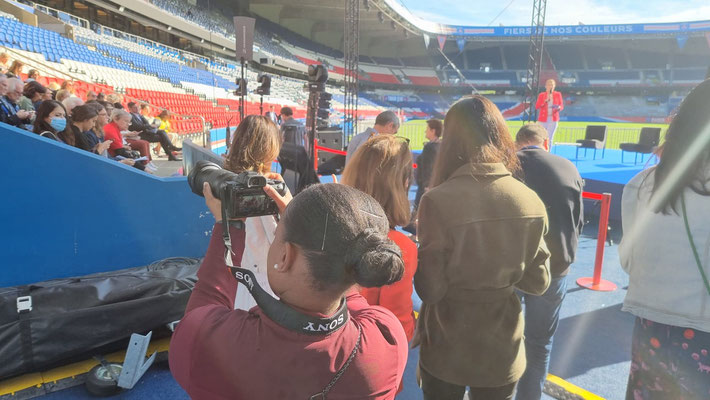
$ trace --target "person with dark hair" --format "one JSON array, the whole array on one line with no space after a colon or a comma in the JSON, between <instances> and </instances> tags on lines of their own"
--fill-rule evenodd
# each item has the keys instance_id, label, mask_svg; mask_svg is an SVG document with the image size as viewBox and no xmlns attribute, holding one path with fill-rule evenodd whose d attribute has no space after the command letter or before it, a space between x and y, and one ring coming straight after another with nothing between
<instances>
[{"instance_id":1,"label":"person with dark hair","mask_svg":"<svg viewBox=\"0 0 710 400\"><path fill-rule=\"evenodd\" d=\"M129 128L132 131L138 132L141 139L150 143L160 143L162 147L168 155L168 160L173 161L181 161L172 153L183 150L181 148L173 145L165 131L156 129L140 112L138 104L134 102L129 102L128 107L131 117L131 124Z\"/></svg>"},{"instance_id":2,"label":"person with dark hair","mask_svg":"<svg viewBox=\"0 0 710 400\"><path fill-rule=\"evenodd\" d=\"M706 399L710 390L710 293L710 257L707 252L710 241L710 114L707 109L710 102L710 80L706 80L693 89L682 102L666 133L658 165L640 172L624 186L621 211L624 236L619 247L619 254L622 267L629 275L629 283L622 309L636 316L631 348L631 363L626 399Z\"/></svg>"},{"instance_id":3,"label":"person with dark hair","mask_svg":"<svg viewBox=\"0 0 710 400\"><path fill-rule=\"evenodd\" d=\"M381 134L397 134L400 126L400 119L393 111L384 111L377 116L373 128L368 128L363 132L353 137L348 144L346 158L346 165L355 153L358 147L372 137Z\"/></svg>"},{"instance_id":4,"label":"person with dark hair","mask_svg":"<svg viewBox=\"0 0 710 400\"><path fill-rule=\"evenodd\" d=\"M522 170L522 180L531 189L536 192L546 207L549 225L545 238L550 254L550 265L551 279L549 288L541 297L522 293L521 297L525 304L525 343L527 367L518 384L516 400L540 400L547 375L553 339L559 320L559 314L567 289L567 276L570 265L574 262L579 238L584 222L582 194L583 190L583 181L574 164L567 159L548 152L548 131L542 126L535 123L523 125L516 135L516 143Z\"/></svg>"},{"instance_id":5,"label":"person with dark hair","mask_svg":"<svg viewBox=\"0 0 710 400\"><path fill-rule=\"evenodd\" d=\"M39 71L35 69L30 69L28 72L26 82L27 83L35 81L37 81L38 78L39 80L40 75Z\"/></svg>"},{"instance_id":6,"label":"person with dark hair","mask_svg":"<svg viewBox=\"0 0 710 400\"><path fill-rule=\"evenodd\" d=\"M2 122L19 128L24 129L30 125L35 113L34 111L21 110L18 104L23 92L24 86L21 80L17 78L7 78L7 91L5 95L0 97L0 122Z\"/></svg>"},{"instance_id":7,"label":"person with dark hair","mask_svg":"<svg viewBox=\"0 0 710 400\"><path fill-rule=\"evenodd\" d=\"M547 224L545 206L536 194L512 176L520 167L515 147L503 116L495 105L483 96L471 96L458 101L449 109L444 122L444 132L429 189L422 197L418 210L419 262L414 281L416 290L423 302L413 345L421 345L419 366L425 400L461 400L468 385L470 398L491 400L512 399L516 384L525 370L524 323L520 301L514 289L537 295L544 294L550 282L549 255L544 240Z\"/></svg>"},{"instance_id":8,"label":"person with dark hair","mask_svg":"<svg viewBox=\"0 0 710 400\"><path fill-rule=\"evenodd\" d=\"M28 81L24 86L23 93L23 97L19 100L18 104L21 109L28 111L36 111L43 100L47 90L43 85L36 81Z\"/></svg>"},{"instance_id":9,"label":"person with dark hair","mask_svg":"<svg viewBox=\"0 0 710 400\"><path fill-rule=\"evenodd\" d=\"M165 131L169 138L172 143L178 140L178 134L174 133L171 126L172 120L172 115L167 109L163 109L158 115L156 119L156 123L158 123L158 130ZM153 153L157 156L162 148L160 143L157 143L153 149ZM168 151L165 151L167 156Z\"/></svg>"},{"instance_id":10,"label":"person with dark hair","mask_svg":"<svg viewBox=\"0 0 710 400\"><path fill-rule=\"evenodd\" d=\"M268 185L264 191L275 200L282 214L274 241L268 251L268 280L278 300L251 287L258 305L249 311L233 309L237 281L226 264L221 205L212 195L209 185L205 183L204 190L207 205L217 220L206 256L198 272L198 279L182 318L171 340L170 367L175 379L192 399L298 399L321 398L394 399L403 374L408 352L407 339L399 321L385 308L369 305L357 291L357 287L378 287L394 283L403 277L404 266L398 247L387 238L389 223L386 214L375 199L349 186L338 184L322 184L309 187L289 202ZM239 265L246 236L239 223L229 223L232 248L229 262Z\"/></svg>"},{"instance_id":11,"label":"person with dark hair","mask_svg":"<svg viewBox=\"0 0 710 400\"><path fill-rule=\"evenodd\" d=\"M53 100L48 100L43 102L38 109L34 123L33 132L41 136L60 141L69 145L74 146L75 142L73 133L67 134L67 125L66 112L62 104Z\"/></svg>"},{"instance_id":12,"label":"person with dark hair","mask_svg":"<svg viewBox=\"0 0 710 400\"><path fill-rule=\"evenodd\" d=\"M443 125L440 119L431 119L427 121L427 127L425 132L425 136L428 141L424 146L421 153L416 160L417 165L416 176L417 190L413 208L416 210L423 195L427 189L430 181L434 163L438 151L443 129Z\"/></svg>"},{"instance_id":13,"label":"person with dark hair","mask_svg":"<svg viewBox=\"0 0 710 400\"><path fill-rule=\"evenodd\" d=\"M108 150L111 141L100 142L96 139L92 131L98 118L98 109L90 105L81 105L75 107L72 114L69 128L71 129L75 137L76 147L83 149L83 150L100 154Z\"/></svg>"},{"instance_id":14,"label":"person with dark hair","mask_svg":"<svg viewBox=\"0 0 710 400\"><path fill-rule=\"evenodd\" d=\"M293 110L289 107L284 107L280 109L281 115L281 134L284 142L294 144L300 146L307 147L308 141L304 124L297 120L293 116Z\"/></svg>"},{"instance_id":15,"label":"person with dark hair","mask_svg":"<svg viewBox=\"0 0 710 400\"><path fill-rule=\"evenodd\" d=\"M231 172L238 173L249 171L264 174L270 172L272 163L278 156L281 144L278 128L269 118L262 116L248 115L236 128L224 167ZM241 261L241 265L251 270L259 283L269 294L273 294L269 285L267 274L266 248L273 242L277 225L275 219L271 216L263 216L245 219L245 230L247 239ZM244 286L240 284L235 299L234 308L248 311L257 304Z\"/></svg>"}]
</instances>

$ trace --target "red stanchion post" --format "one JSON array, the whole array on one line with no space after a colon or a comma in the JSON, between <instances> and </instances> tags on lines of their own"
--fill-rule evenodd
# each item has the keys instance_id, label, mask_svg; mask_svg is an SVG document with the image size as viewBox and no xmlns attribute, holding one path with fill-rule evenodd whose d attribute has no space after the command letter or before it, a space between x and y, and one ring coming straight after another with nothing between
<instances>
[{"instance_id":1,"label":"red stanchion post","mask_svg":"<svg viewBox=\"0 0 710 400\"><path fill-rule=\"evenodd\" d=\"M316 138L314 141L314 171L318 172L318 154L319 148L318 141Z\"/></svg>"},{"instance_id":2,"label":"red stanchion post","mask_svg":"<svg viewBox=\"0 0 710 400\"><path fill-rule=\"evenodd\" d=\"M605 192L601 197L601 206L597 244L593 277L586 277L580 278L576 281L579 286L592 290L599 291L612 291L617 289L617 285L609 281L601 279L604 254L604 248L606 240L608 225L609 211L611 203L611 194ZM599 198L596 196L587 196L585 192L585 198Z\"/></svg>"}]
</instances>

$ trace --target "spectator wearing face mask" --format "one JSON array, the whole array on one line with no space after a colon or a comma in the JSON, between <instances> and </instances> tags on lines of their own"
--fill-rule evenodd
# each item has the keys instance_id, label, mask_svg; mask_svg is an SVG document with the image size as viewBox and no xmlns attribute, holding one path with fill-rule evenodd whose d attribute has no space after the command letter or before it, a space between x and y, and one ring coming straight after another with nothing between
<instances>
[{"instance_id":1,"label":"spectator wearing face mask","mask_svg":"<svg viewBox=\"0 0 710 400\"><path fill-rule=\"evenodd\" d=\"M38 109L33 128L33 132L39 135L68 144L72 146L75 144L73 134L66 134L67 123L66 118L66 112L62 104L53 100L49 100L43 102Z\"/></svg>"}]
</instances>

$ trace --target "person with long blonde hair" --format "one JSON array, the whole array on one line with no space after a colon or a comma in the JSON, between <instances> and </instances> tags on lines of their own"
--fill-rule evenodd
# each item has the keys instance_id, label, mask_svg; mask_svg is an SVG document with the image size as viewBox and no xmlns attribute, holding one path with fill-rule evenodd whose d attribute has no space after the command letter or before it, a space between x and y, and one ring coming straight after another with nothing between
<instances>
[{"instance_id":1,"label":"person with long blonde hair","mask_svg":"<svg viewBox=\"0 0 710 400\"><path fill-rule=\"evenodd\" d=\"M383 208L388 218L390 229L388 237L400 247L405 266L405 271L402 279L394 284L376 288L362 288L361 293L370 305L380 305L392 311L402 324L409 341L413 337L415 325L412 300L413 280L417 265L417 247L406 235L394 229L398 226L406 226L410 220L410 204L408 198L408 192L412 170L412 154L408 144L404 139L390 135L383 135L371 138L359 147L344 170L341 182L367 193L377 200Z\"/></svg>"},{"instance_id":2,"label":"person with long blonde hair","mask_svg":"<svg viewBox=\"0 0 710 400\"><path fill-rule=\"evenodd\" d=\"M429 190L422 197L418 211L419 263L414 281L416 290L423 302L413 345L421 345L419 366L425 400L461 400L468 385L471 399L502 400L512 399L516 384L525 370L526 362L523 336L524 322L517 290L538 295L545 292L550 283L549 256L544 240L547 229L546 207L536 194L513 176L520 168L515 146L503 116L491 101L480 95L461 99L452 106L445 117L443 138L439 149Z\"/></svg>"}]
</instances>

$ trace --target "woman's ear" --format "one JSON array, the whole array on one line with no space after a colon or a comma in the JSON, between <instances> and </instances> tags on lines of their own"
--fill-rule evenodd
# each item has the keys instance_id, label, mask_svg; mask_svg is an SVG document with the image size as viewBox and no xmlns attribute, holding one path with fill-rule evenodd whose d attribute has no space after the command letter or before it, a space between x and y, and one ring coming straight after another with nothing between
<instances>
[{"instance_id":1,"label":"woman's ear","mask_svg":"<svg viewBox=\"0 0 710 400\"><path fill-rule=\"evenodd\" d=\"M283 251L280 258L279 262L278 267L274 267L280 272L287 272L292 269L298 256L299 256L300 250L297 246L291 243L284 243Z\"/></svg>"}]
</instances>

